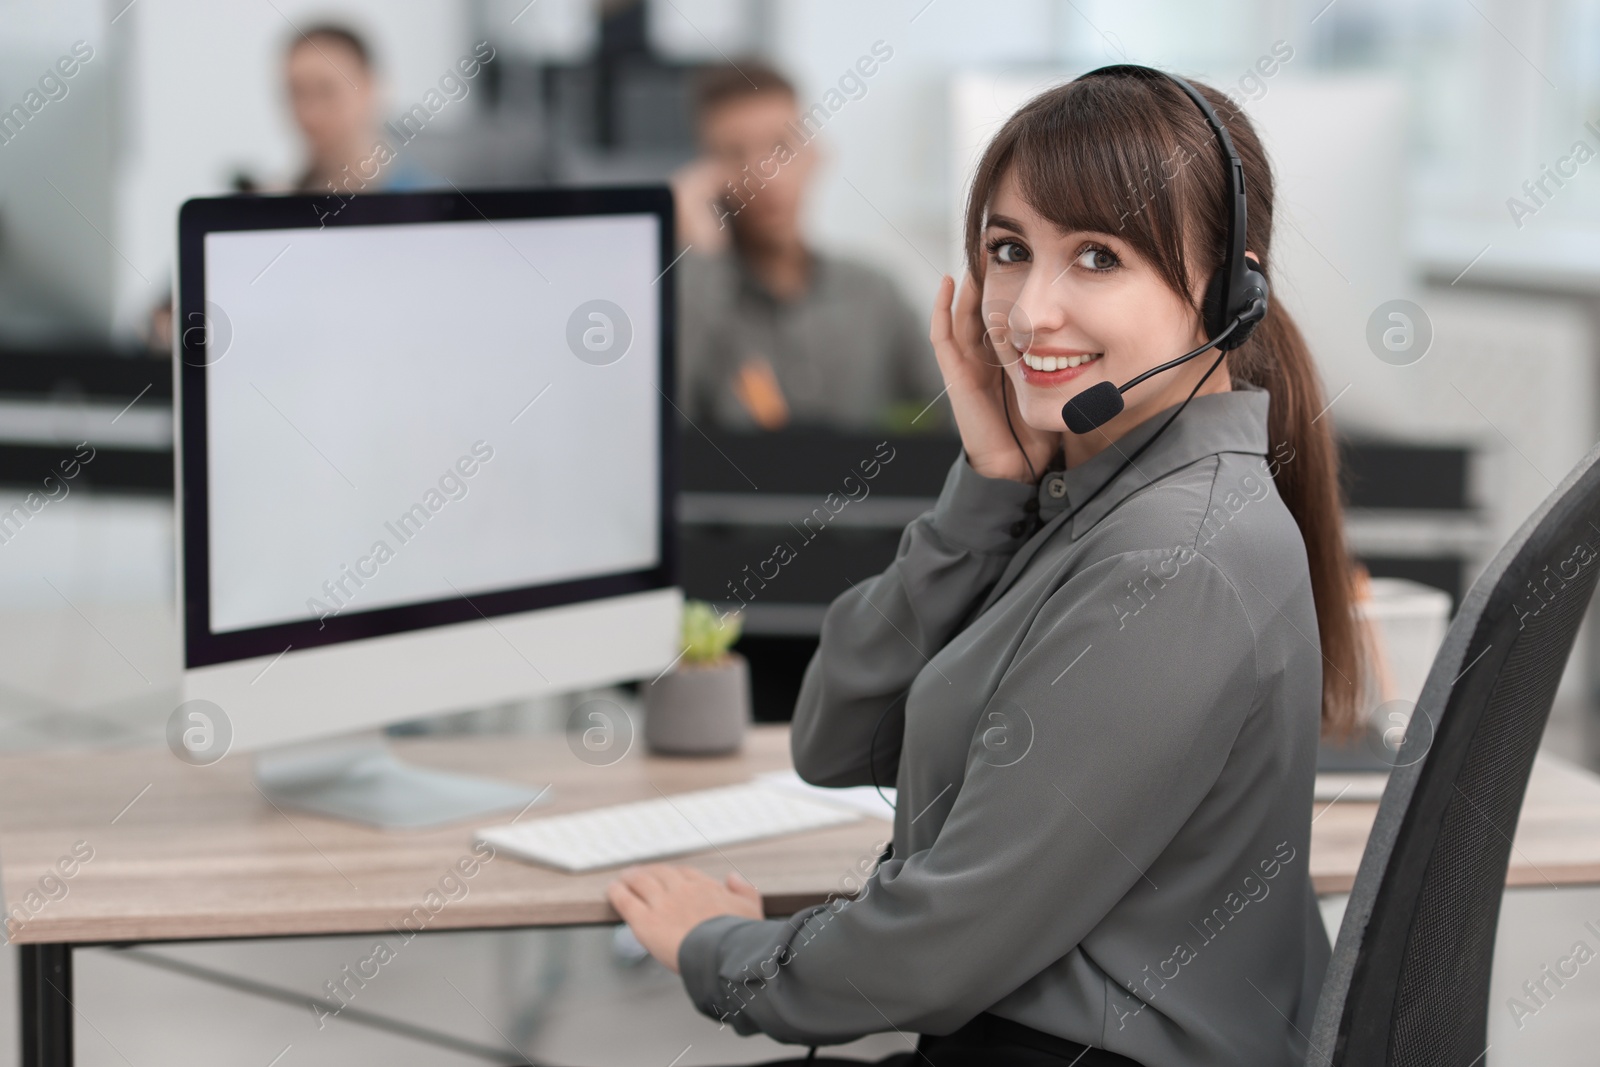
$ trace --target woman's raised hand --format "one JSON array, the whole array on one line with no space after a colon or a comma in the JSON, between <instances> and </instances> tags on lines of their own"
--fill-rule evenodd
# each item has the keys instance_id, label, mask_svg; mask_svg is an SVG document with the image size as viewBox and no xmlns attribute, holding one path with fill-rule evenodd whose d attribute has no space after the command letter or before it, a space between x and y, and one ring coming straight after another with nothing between
<instances>
[{"instance_id":1,"label":"woman's raised hand","mask_svg":"<svg viewBox=\"0 0 1600 1067\"><path fill-rule=\"evenodd\" d=\"M930 336L969 464L979 475L1030 482L1029 460L1034 474L1043 470L1061 442L1059 433L1034 430L1021 419L1014 390L1001 365L1017 357L1006 344L996 348L981 316L981 287L969 273L951 310L956 284L949 274L942 278L932 313ZM1006 410L1002 408L1002 389L1010 412L1011 429L1007 427ZM1026 460L1017 442L1028 452Z\"/></svg>"}]
</instances>

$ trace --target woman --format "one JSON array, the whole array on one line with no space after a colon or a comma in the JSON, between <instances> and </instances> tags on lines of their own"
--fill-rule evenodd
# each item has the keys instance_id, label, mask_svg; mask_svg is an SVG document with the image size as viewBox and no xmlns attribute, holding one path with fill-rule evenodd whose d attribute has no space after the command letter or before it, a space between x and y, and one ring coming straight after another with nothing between
<instances>
[{"instance_id":1,"label":"woman","mask_svg":"<svg viewBox=\"0 0 1600 1067\"><path fill-rule=\"evenodd\" d=\"M805 779L831 787L892 780L899 788L892 852L858 900L764 921L753 887L662 864L624 872L610 898L644 945L682 975L696 1006L740 1030L818 1046L890 1029L922 1036L918 1062L1179 1065L1300 1065L1329 950L1307 869L1318 729L1341 731L1353 719L1359 665L1332 443L1312 359L1290 318L1275 304L1242 347L1210 352L1127 390L1124 411L1082 436L1065 430L1062 403L1099 382L1120 384L1206 342L1200 296L1224 262L1229 187L1219 143L1198 107L1170 80L1146 69L1118 66L1043 93L1009 120L986 150L970 195L966 231L969 277L951 313L954 281L943 279L931 331L964 446L933 509L908 526L893 565L832 604L793 719L793 759ZM1270 169L1250 122L1214 90L1199 87L1231 131L1248 192L1247 255L1268 273L1273 199Z\"/></svg>"},{"instance_id":2,"label":"woman","mask_svg":"<svg viewBox=\"0 0 1600 1067\"><path fill-rule=\"evenodd\" d=\"M380 123L381 87L374 55L362 35L345 26L327 22L296 33L285 50L284 78L292 114L305 146L308 161L293 184L293 191L347 197L359 192L408 191L445 185L414 164L403 150L404 145L393 147Z\"/></svg>"}]
</instances>

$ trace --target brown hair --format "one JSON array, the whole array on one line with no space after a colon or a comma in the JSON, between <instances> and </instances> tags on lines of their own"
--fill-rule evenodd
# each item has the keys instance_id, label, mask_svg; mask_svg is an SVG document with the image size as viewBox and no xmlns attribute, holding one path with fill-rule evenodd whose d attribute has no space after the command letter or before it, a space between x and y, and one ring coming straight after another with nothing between
<instances>
[{"instance_id":1,"label":"brown hair","mask_svg":"<svg viewBox=\"0 0 1600 1067\"><path fill-rule=\"evenodd\" d=\"M740 59L737 64L732 63L706 68L699 72L695 78L693 88L693 112L696 122L703 121L710 112L728 103L766 93L780 93L792 99L798 98L794 85L776 69L763 61L755 59Z\"/></svg>"},{"instance_id":2,"label":"brown hair","mask_svg":"<svg viewBox=\"0 0 1600 1067\"><path fill-rule=\"evenodd\" d=\"M363 37L350 27L335 23L319 23L296 33L289 41L285 50L286 55L291 54L301 47L321 41L331 42L347 49L354 54L363 70L371 71L374 66L371 50Z\"/></svg>"},{"instance_id":3,"label":"brown hair","mask_svg":"<svg viewBox=\"0 0 1600 1067\"><path fill-rule=\"evenodd\" d=\"M1218 140L1198 108L1178 87L1153 72L1127 68L1083 78L1041 93L1012 116L990 142L978 166L967 204L965 243L968 266L975 278L983 278L982 232L987 208L1004 173L1014 171L1021 194L1036 211L1064 230L1106 233L1124 239L1199 313L1201 296L1190 289L1190 259L1208 279L1225 262L1227 181ZM1275 462L1274 482L1303 535L1324 658L1322 715L1323 733L1342 736L1354 730L1366 648L1353 614L1352 570L1344 542L1337 452L1324 411L1323 391L1308 346L1281 302L1273 301L1262 324L1227 360L1232 382L1258 385L1270 392L1269 451ZM1228 98L1209 86L1192 82L1211 104L1229 133L1243 165L1248 202L1246 244L1270 280L1273 186L1270 164L1250 122Z\"/></svg>"}]
</instances>

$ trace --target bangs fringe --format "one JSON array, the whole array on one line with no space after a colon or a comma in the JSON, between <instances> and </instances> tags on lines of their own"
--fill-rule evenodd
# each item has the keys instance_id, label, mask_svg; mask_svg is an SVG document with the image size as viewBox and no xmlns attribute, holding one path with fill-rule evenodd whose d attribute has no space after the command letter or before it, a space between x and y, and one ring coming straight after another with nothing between
<instances>
[{"instance_id":1,"label":"bangs fringe","mask_svg":"<svg viewBox=\"0 0 1600 1067\"><path fill-rule=\"evenodd\" d=\"M1208 254L1200 273L1207 276L1222 261L1224 235L1219 224L1213 232L1184 232L1184 218L1218 218L1224 204L1192 204L1225 180L1212 132L1189 100L1164 82L1147 81L1136 94L1129 94L1128 80L1090 79L1058 86L1031 100L1004 125L986 152L973 185L966 226L968 265L975 277L981 277L981 234L987 207L1001 178L1010 169L1027 204L1063 232L1087 231L1121 238L1162 275L1167 284L1193 305L1198 300L1189 283L1188 248L1205 248Z\"/></svg>"}]
</instances>

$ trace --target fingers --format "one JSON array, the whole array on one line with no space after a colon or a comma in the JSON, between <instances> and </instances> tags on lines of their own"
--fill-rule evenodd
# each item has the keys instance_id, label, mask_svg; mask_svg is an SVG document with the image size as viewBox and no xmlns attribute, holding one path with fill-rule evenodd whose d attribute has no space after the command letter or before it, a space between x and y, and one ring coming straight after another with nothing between
<instances>
[{"instance_id":1,"label":"fingers","mask_svg":"<svg viewBox=\"0 0 1600 1067\"><path fill-rule=\"evenodd\" d=\"M722 185L720 164L713 160L702 158L688 163L673 174L669 180L675 199L675 213L678 229L677 238L679 245L695 245L704 253L718 250L726 244L727 232L715 203Z\"/></svg>"},{"instance_id":2,"label":"fingers","mask_svg":"<svg viewBox=\"0 0 1600 1067\"><path fill-rule=\"evenodd\" d=\"M957 295L955 280L949 275L942 276L930 324L930 335L936 359L946 383L954 388L965 388L989 380L993 370L993 360L988 357L984 345L983 325L979 316L979 307L982 293L981 286L968 274Z\"/></svg>"},{"instance_id":3,"label":"fingers","mask_svg":"<svg viewBox=\"0 0 1600 1067\"><path fill-rule=\"evenodd\" d=\"M981 342L985 330L980 313L982 286L968 273L957 296L954 278L949 275L942 275L930 322L930 340L936 345L955 343L968 347ZM955 305L953 316L951 307L953 296Z\"/></svg>"},{"instance_id":4,"label":"fingers","mask_svg":"<svg viewBox=\"0 0 1600 1067\"><path fill-rule=\"evenodd\" d=\"M618 873L618 879L642 901L648 904L659 898L669 890L666 874L671 868L661 864L651 864L625 868Z\"/></svg>"},{"instance_id":5,"label":"fingers","mask_svg":"<svg viewBox=\"0 0 1600 1067\"><path fill-rule=\"evenodd\" d=\"M980 350L986 334L987 324L983 321L981 313L982 286L969 272L965 277L957 303L955 328L956 340L970 351L976 352Z\"/></svg>"},{"instance_id":6,"label":"fingers","mask_svg":"<svg viewBox=\"0 0 1600 1067\"><path fill-rule=\"evenodd\" d=\"M648 908L644 901L623 881L615 881L608 886L606 893L608 901L626 923L632 927Z\"/></svg>"},{"instance_id":7,"label":"fingers","mask_svg":"<svg viewBox=\"0 0 1600 1067\"><path fill-rule=\"evenodd\" d=\"M1005 328L992 332L982 316L982 284L969 273L964 278L957 295L955 279L948 275L942 276L930 322L930 337L937 358L949 381L950 370L972 363L972 369L980 369L979 365L992 367L996 362L987 354L991 346L985 342L997 332L1003 337Z\"/></svg>"},{"instance_id":8,"label":"fingers","mask_svg":"<svg viewBox=\"0 0 1600 1067\"><path fill-rule=\"evenodd\" d=\"M759 919L765 917L765 906L760 890L737 872L730 872L726 877L724 883L727 892L731 893L735 902L732 906L735 913L748 918Z\"/></svg>"},{"instance_id":9,"label":"fingers","mask_svg":"<svg viewBox=\"0 0 1600 1067\"><path fill-rule=\"evenodd\" d=\"M931 316L929 338L936 348L952 341L953 337L951 306L955 283L951 275L942 275Z\"/></svg>"},{"instance_id":10,"label":"fingers","mask_svg":"<svg viewBox=\"0 0 1600 1067\"><path fill-rule=\"evenodd\" d=\"M686 900L703 899L707 897L705 890L712 890L711 897L723 892L730 892L753 907L758 914L762 909L762 899L759 889L734 871L721 881L696 868L661 864L651 864L624 868L607 889L607 898L629 924L654 909L672 906Z\"/></svg>"},{"instance_id":11,"label":"fingers","mask_svg":"<svg viewBox=\"0 0 1600 1067\"><path fill-rule=\"evenodd\" d=\"M618 879L646 903L653 903L663 897L689 884L697 882L715 884L715 880L696 868L658 863L633 866L628 867L618 872Z\"/></svg>"},{"instance_id":12,"label":"fingers","mask_svg":"<svg viewBox=\"0 0 1600 1067\"><path fill-rule=\"evenodd\" d=\"M715 884L717 880L696 867L677 865L664 865L655 865L657 874L663 884L670 888L691 883L706 883Z\"/></svg>"}]
</instances>

